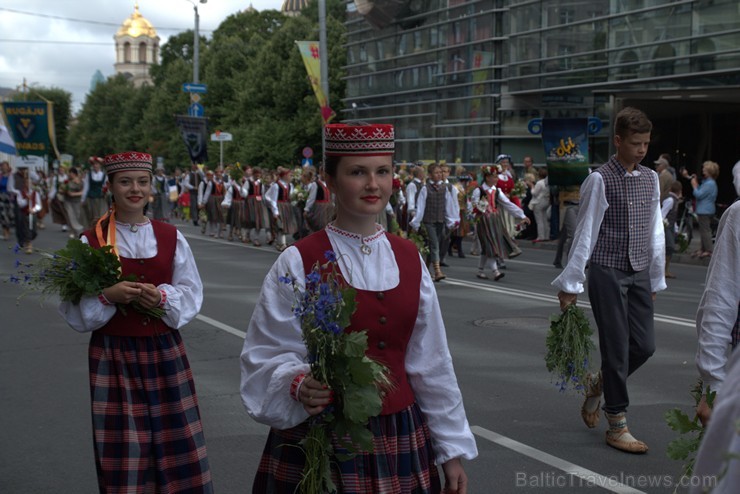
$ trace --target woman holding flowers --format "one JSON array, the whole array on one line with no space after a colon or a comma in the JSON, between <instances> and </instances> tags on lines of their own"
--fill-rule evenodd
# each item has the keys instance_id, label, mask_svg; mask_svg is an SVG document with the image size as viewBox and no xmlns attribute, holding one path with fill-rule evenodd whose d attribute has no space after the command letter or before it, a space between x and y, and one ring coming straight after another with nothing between
<instances>
[{"instance_id":1,"label":"woman holding flowers","mask_svg":"<svg viewBox=\"0 0 740 494\"><path fill-rule=\"evenodd\" d=\"M471 199L471 212L477 217L476 231L481 247L477 277L483 279L487 279L486 269L491 269L495 282L504 277L504 273L499 271L496 259L510 258L514 252L518 251L504 224L501 208L520 220L524 224L530 223L523 210L511 202L507 197L497 186L502 171L499 165L486 165L480 168L484 183L472 192Z\"/></svg>"},{"instance_id":2,"label":"woman holding flowers","mask_svg":"<svg viewBox=\"0 0 740 494\"><path fill-rule=\"evenodd\" d=\"M326 178L329 189L335 195L336 217L326 228L292 245L281 254L266 278L245 339L242 355L242 401L253 419L272 426L253 487L253 493L294 493L299 486L305 492L332 492L332 486L340 493L440 493L441 485L437 465L443 467L446 493L467 493L467 478L460 459L477 457L476 443L469 428L446 340L445 330L433 282L414 244L384 231L374 220L385 208L392 192L394 137L393 126L380 124L332 124L325 126ZM353 289L356 308L343 331L338 332L343 336L366 332L367 344L363 357L386 365L390 386L385 386L376 412L363 427L371 441L371 448L347 459L342 442L348 438L335 428L325 455L330 455L330 484L316 491L308 491L305 485L309 472L303 467L317 458L297 447L323 415L345 413L352 399L315 376L321 371L334 371L313 366L327 355L306 351L307 329L302 317L308 307L294 302L295 291L304 292L328 266L337 274L342 284ZM318 314L325 295L322 291L314 308ZM366 401L365 395L355 401Z\"/></svg>"},{"instance_id":3,"label":"woman holding flowers","mask_svg":"<svg viewBox=\"0 0 740 494\"><path fill-rule=\"evenodd\" d=\"M122 276L137 281L121 281L105 288L96 296L84 296L78 304L62 302L60 312L72 328L80 332L92 332L89 347L89 367L94 447L100 492L164 492L211 493L213 488L193 379L179 329L195 317L202 304L202 283L190 248L182 234L169 224L150 220L144 215L152 190L152 158L146 153L128 152L106 156L104 160L113 202L112 208L94 227L83 234L82 240L95 249L110 246L120 259ZM144 313L156 309L165 312L161 319Z\"/></svg>"}]
</instances>

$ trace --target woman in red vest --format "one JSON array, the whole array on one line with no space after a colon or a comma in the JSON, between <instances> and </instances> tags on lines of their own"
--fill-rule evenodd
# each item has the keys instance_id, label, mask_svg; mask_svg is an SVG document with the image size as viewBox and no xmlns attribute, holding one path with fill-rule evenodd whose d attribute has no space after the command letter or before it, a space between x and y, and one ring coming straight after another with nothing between
<instances>
[{"instance_id":1,"label":"woman in red vest","mask_svg":"<svg viewBox=\"0 0 740 494\"><path fill-rule=\"evenodd\" d=\"M307 351L301 337L301 322L293 314L293 288L278 280L288 275L303 281L316 261L325 262L325 252L334 251L342 278L356 290L357 309L345 331L368 330L368 356L387 365L395 386L384 395L381 414L371 418L367 426L374 436L375 449L348 460L331 457L332 478L340 493L440 493L442 488L437 464L445 471L445 493L467 493L467 479L461 460L477 457L476 443L469 427L446 340L445 330L434 284L414 243L386 233L375 220L385 208L392 193L394 134L391 124L357 125L333 124L325 126L326 180L335 198L336 217L326 228L289 246L279 257L266 278L245 339L242 354L242 399L250 416L271 428L253 487L253 493L295 493L306 457L297 444L307 434L309 418L322 412L332 402L332 392L310 375Z\"/></svg>"},{"instance_id":2,"label":"woman in red vest","mask_svg":"<svg viewBox=\"0 0 740 494\"><path fill-rule=\"evenodd\" d=\"M124 276L134 275L137 281L123 281L106 288L97 296L83 297L79 304L61 303L60 311L70 325L79 332L92 332L89 347L89 367L94 447L100 492L154 492L209 493L213 491L205 443L193 378L179 329L196 317L202 303L202 284L190 247L182 234L169 224L148 219L145 212L151 194L152 176L152 158L146 153L128 152L106 156L104 162L113 199L112 209L92 229L85 232L80 239L96 248L110 244L119 256ZM147 309L158 307L166 312L161 319L151 318L127 305L135 301ZM125 312L118 307L127 306Z\"/></svg>"}]
</instances>

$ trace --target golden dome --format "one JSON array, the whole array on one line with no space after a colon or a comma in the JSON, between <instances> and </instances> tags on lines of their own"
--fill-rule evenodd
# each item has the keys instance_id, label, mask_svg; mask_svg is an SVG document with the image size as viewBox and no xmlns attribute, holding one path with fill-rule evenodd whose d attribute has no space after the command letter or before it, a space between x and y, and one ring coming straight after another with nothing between
<instances>
[{"instance_id":1,"label":"golden dome","mask_svg":"<svg viewBox=\"0 0 740 494\"><path fill-rule=\"evenodd\" d=\"M281 10L284 15L293 16L299 15L301 10L308 5L309 1L307 0L284 0Z\"/></svg>"},{"instance_id":2,"label":"golden dome","mask_svg":"<svg viewBox=\"0 0 740 494\"><path fill-rule=\"evenodd\" d=\"M116 35L117 36L128 36L135 38L142 36L153 38L157 37L156 31L150 22L139 13L138 2L135 6L135 10L133 14L123 22Z\"/></svg>"}]
</instances>

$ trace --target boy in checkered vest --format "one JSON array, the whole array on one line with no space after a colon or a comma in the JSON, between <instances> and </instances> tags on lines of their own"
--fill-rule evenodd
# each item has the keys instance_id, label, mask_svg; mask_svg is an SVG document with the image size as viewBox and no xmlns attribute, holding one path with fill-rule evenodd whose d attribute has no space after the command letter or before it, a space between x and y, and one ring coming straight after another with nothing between
<instances>
[{"instance_id":1,"label":"boy in checkered vest","mask_svg":"<svg viewBox=\"0 0 740 494\"><path fill-rule=\"evenodd\" d=\"M645 453L649 448L644 442L636 439L627 428L626 413L629 402L626 379L650 358L655 350L653 318L655 293L665 289L665 241L660 206L660 192L657 174L641 164L647 153L652 127L651 122L642 111L627 106L617 114L614 125L614 145L617 153L587 178L582 185L577 225L569 260L565 270L551 283L558 288L561 310L576 302L577 294L582 293L586 266L588 261L588 289L590 301L598 328L601 357L601 371L591 377L586 385L586 398L581 409L582 418L589 428L598 424L602 390L604 395L604 409L609 425L606 435L607 444L617 449L632 453Z\"/></svg>"}]
</instances>

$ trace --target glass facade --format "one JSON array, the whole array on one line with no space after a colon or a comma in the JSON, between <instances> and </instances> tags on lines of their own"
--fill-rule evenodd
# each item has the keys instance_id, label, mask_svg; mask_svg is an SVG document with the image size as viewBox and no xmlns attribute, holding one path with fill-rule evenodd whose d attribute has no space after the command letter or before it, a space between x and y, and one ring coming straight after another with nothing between
<instances>
[{"instance_id":1,"label":"glass facade","mask_svg":"<svg viewBox=\"0 0 740 494\"><path fill-rule=\"evenodd\" d=\"M346 47L348 52L346 119L390 122L396 124L398 160L439 160L468 163L490 162L500 151L512 154L518 162L524 154L542 156L539 137L528 134L527 124L532 118L598 116L608 125L592 141L592 159L599 161L608 156L610 125L616 100L636 91L653 93L647 98L660 99L667 90L671 95L740 86L740 2L733 0L411 0L382 27L373 27L366 17L368 0L348 2ZM378 0L374 14L382 14L383 6L399 2Z\"/></svg>"}]
</instances>

